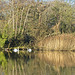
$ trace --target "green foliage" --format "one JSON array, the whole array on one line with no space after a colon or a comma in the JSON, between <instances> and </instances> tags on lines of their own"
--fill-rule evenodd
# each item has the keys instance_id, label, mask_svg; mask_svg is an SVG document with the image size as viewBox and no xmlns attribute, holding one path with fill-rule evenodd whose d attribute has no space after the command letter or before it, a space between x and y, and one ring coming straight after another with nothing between
<instances>
[{"instance_id":1,"label":"green foliage","mask_svg":"<svg viewBox=\"0 0 75 75\"><path fill-rule=\"evenodd\" d=\"M6 41L8 36L7 31L7 26L5 26L2 33L0 37L0 47L3 47L5 43L5 41Z\"/></svg>"},{"instance_id":2,"label":"green foliage","mask_svg":"<svg viewBox=\"0 0 75 75\"><path fill-rule=\"evenodd\" d=\"M8 39L4 39L0 38L0 47L3 47L5 43L5 41Z\"/></svg>"},{"instance_id":3,"label":"green foliage","mask_svg":"<svg viewBox=\"0 0 75 75\"><path fill-rule=\"evenodd\" d=\"M75 25L74 27L75 16L74 18L75 13L74 15L75 12L74 7L73 7L68 3L58 1L52 2L52 5L51 5L44 11L42 15L42 19L43 25L45 24L49 26L47 27L51 27L50 28L55 25L57 25L55 24L60 22L60 30L62 30L62 32L66 33L67 32L68 33L74 31Z\"/></svg>"},{"instance_id":4,"label":"green foliage","mask_svg":"<svg viewBox=\"0 0 75 75\"><path fill-rule=\"evenodd\" d=\"M34 40L35 37L37 41L38 39L38 41L48 35L54 34L55 30L57 30L57 28L53 29L52 28L58 24L59 22L59 24L58 28L59 32L64 33L70 33L75 32L75 6L70 4L70 3L65 2L60 0L52 1L49 3L44 2L41 0L42 1L37 0L35 3L35 1L30 3L28 1L24 1L26 2L24 3L20 1L21 2L16 2L16 5L14 2L13 7L12 5L7 5L11 11L11 13L7 8L7 13L5 10L6 15L4 16L5 18L4 20L0 20L0 25L1 23L0 30L0 41L1 41L0 45L2 48L7 40L9 45L9 42L11 46L11 44L15 46L21 45L20 46L27 44L31 44L30 43L32 40L32 36ZM12 7L15 9L12 12ZM27 35L29 36L31 37L27 37ZM11 2L9 3L11 4ZM26 36L26 40L25 38ZM8 47L7 45L6 47ZM57 34L57 31L56 32Z\"/></svg>"}]
</instances>

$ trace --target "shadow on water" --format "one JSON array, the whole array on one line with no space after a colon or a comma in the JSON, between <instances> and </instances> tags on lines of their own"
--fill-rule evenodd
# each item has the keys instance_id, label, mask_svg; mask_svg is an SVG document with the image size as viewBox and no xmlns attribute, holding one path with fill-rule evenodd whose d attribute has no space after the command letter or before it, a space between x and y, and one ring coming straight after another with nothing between
<instances>
[{"instance_id":1,"label":"shadow on water","mask_svg":"<svg viewBox=\"0 0 75 75\"><path fill-rule=\"evenodd\" d=\"M75 52L63 51L42 51L44 52L40 51L38 51L34 53L30 53L24 52L26 53L22 52L24 53L21 52L20 54L15 53L11 53L9 58L7 53L4 53L5 55L4 59L5 57L7 59L5 59L7 62L6 67L4 68L0 68L0 73L0 75L75 75ZM1 67L2 64L0 64L0 67ZM2 62L1 60L0 63Z\"/></svg>"}]
</instances>

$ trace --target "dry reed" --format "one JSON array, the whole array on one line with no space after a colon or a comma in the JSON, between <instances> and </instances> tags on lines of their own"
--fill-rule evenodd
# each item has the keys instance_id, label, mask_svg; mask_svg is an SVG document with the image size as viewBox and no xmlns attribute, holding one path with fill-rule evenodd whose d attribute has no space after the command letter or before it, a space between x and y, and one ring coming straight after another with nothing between
<instances>
[{"instance_id":1,"label":"dry reed","mask_svg":"<svg viewBox=\"0 0 75 75\"><path fill-rule=\"evenodd\" d=\"M48 50L75 50L75 35L71 34L63 34L59 35L56 35L47 37L38 43L38 45L39 49Z\"/></svg>"}]
</instances>

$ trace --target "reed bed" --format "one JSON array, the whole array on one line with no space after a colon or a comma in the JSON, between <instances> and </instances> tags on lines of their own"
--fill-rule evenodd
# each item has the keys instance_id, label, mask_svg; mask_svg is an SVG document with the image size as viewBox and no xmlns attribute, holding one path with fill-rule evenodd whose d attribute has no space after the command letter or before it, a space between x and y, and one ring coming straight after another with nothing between
<instances>
[{"instance_id":1,"label":"reed bed","mask_svg":"<svg viewBox=\"0 0 75 75\"><path fill-rule=\"evenodd\" d=\"M48 50L75 50L75 35L71 34L60 34L62 35L57 35L49 36L44 39L38 43L38 47L39 49Z\"/></svg>"}]
</instances>

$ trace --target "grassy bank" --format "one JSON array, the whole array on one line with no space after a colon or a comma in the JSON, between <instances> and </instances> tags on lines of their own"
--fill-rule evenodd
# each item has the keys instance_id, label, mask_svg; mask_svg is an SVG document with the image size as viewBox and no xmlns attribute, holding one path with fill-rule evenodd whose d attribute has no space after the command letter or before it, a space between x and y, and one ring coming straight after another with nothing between
<instances>
[{"instance_id":1,"label":"grassy bank","mask_svg":"<svg viewBox=\"0 0 75 75\"><path fill-rule=\"evenodd\" d=\"M59 35L52 35L47 37L38 43L38 47L41 49L48 50L75 50L75 35L73 34L63 34Z\"/></svg>"}]
</instances>

